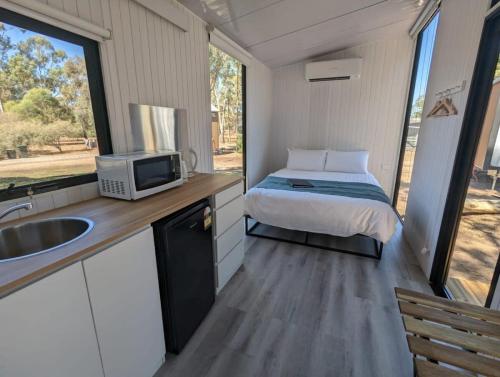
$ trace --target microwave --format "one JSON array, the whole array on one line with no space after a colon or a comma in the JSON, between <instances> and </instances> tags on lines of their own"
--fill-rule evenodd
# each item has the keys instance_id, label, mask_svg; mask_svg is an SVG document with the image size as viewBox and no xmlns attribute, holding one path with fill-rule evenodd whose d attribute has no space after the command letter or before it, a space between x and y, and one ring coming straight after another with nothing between
<instances>
[{"instance_id":1,"label":"microwave","mask_svg":"<svg viewBox=\"0 0 500 377\"><path fill-rule=\"evenodd\" d=\"M127 200L136 200L180 185L184 182L184 178L185 173L182 168L180 152L137 152L131 153L96 156L96 163L100 195Z\"/></svg>"}]
</instances>

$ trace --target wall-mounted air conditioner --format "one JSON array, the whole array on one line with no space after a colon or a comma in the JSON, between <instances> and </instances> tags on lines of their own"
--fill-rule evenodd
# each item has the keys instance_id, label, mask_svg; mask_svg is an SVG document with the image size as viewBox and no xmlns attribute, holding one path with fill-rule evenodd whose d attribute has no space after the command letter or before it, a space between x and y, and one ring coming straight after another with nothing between
<instances>
[{"instance_id":1,"label":"wall-mounted air conditioner","mask_svg":"<svg viewBox=\"0 0 500 377\"><path fill-rule=\"evenodd\" d=\"M353 58L351 59L333 60L308 63L305 66L305 78L310 82L340 80L359 79L361 75L362 58Z\"/></svg>"}]
</instances>

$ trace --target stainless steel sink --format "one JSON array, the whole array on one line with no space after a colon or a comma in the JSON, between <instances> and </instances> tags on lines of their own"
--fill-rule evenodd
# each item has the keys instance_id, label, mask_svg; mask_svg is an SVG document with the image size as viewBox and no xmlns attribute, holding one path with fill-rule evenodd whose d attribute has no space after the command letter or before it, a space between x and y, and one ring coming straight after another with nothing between
<instances>
[{"instance_id":1,"label":"stainless steel sink","mask_svg":"<svg viewBox=\"0 0 500 377\"><path fill-rule=\"evenodd\" d=\"M42 253L48 252L75 241L89 233L94 228L94 223L90 220L85 218L71 217L66 217L62 218L56 218L26 223L15 226L0 229L0 263L28 257Z\"/></svg>"}]
</instances>

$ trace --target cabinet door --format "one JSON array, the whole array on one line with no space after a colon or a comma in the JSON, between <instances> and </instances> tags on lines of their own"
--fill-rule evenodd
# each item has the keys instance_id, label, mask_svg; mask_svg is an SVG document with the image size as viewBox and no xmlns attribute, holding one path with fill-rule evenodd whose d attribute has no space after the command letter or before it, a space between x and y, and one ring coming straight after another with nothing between
<instances>
[{"instance_id":1,"label":"cabinet door","mask_svg":"<svg viewBox=\"0 0 500 377\"><path fill-rule=\"evenodd\" d=\"M83 271L81 263L75 263L0 300L0 376L19 377L65 377L69 376L88 377L103 376L99 353Z\"/></svg>"},{"instance_id":2,"label":"cabinet door","mask_svg":"<svg viewBox=\"0 0 500 377\"><path fill-rule=\"evenodd\" d=\"M151 227L83 261L87 283L104 370L106 377L151 377L162 364L165 354L165 348L160 300L153 232Z\"/></svg>"}]
</instances>

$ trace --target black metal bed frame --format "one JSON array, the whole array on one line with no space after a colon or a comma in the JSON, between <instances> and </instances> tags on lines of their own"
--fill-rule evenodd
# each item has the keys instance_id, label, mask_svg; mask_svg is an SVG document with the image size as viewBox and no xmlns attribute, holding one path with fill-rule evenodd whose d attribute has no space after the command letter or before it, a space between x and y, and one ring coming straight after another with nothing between
<instances>
[{"instance_id":1,"label":"black metal bed frame","mask_svg":"<svg viewBox=\"0 0 500 377\"><path fill-rule=\"evenodd\" d=\"M331 247L323 245L311 243L309 240L309 232L305 232L305 241L298 241L282 238L260 234L252 233L261 223L257 221L249 228L248 220L252 217L247 215L245 217L245 233L250 236L285 242L295 244L311 247L348 254L380 260L382 256L383 248L384 244L372 238L374 243L374 254L369 254L358 252L351 250ZM371 238L367 236L363 235L356 235L361 237Z\"/></svg>"}]
</instances>

